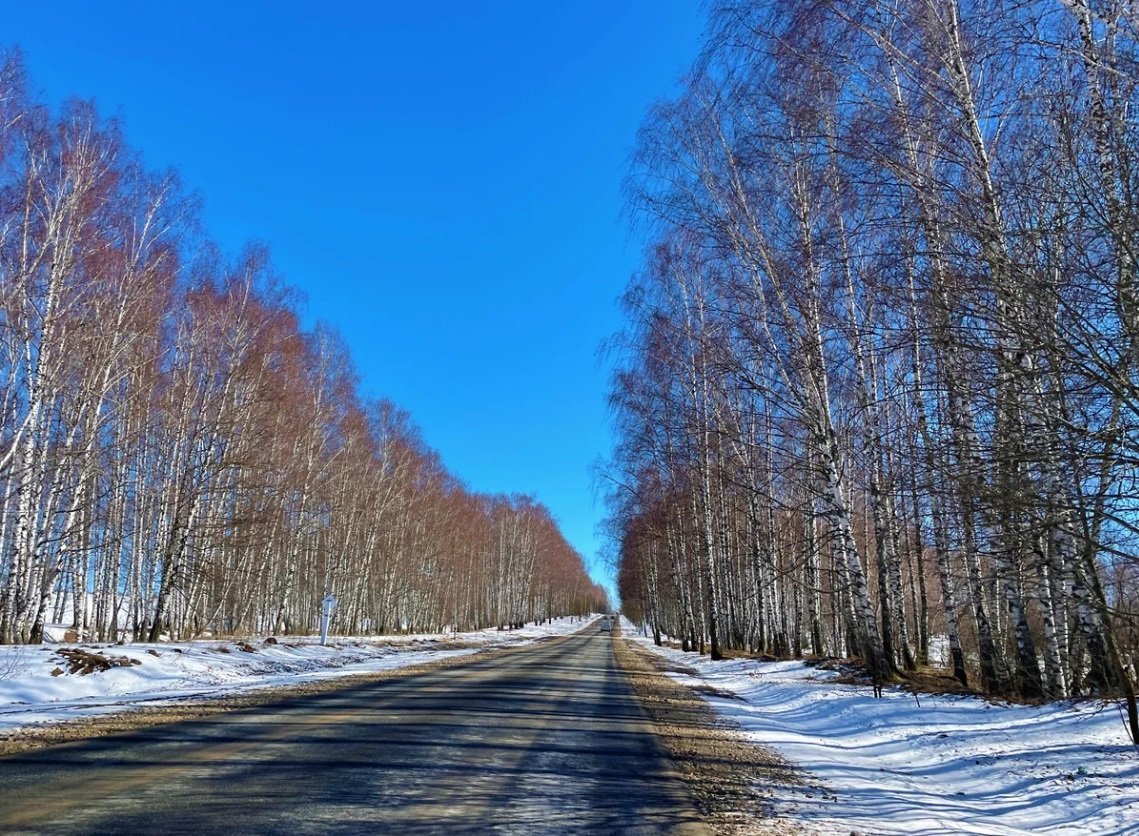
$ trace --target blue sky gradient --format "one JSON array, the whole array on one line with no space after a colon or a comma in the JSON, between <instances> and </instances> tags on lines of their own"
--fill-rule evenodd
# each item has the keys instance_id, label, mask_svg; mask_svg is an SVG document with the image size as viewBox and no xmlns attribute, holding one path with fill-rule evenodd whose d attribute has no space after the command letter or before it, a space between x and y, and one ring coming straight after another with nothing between
<instances>
[{"instance_id":1,"label":"blue sky gradient","mask_svg":"<svg viewBox=\"0 0 1139 836\"><path fill-rule=\"evenodd\" d=\"M365 395L389 397L408 411L451 470L476 491L532 493L549 506L598 579L610 580L599 561L601 502L595 497L590 465L611 446L605 400L609 371L597 358L598 344L621 326L616 300L641 254L623 219L620 186L640 121L653 101L670 94L697 53L705 16L698 0L535 2L338 3L232 2L106 3L7 4L0 44L22 48L35 91L52 104L70 96L95 99L103 113L122 116L128 141L154 168L178 167L188 188L202 196L207 233L233 254L249 239L266 242L282 279L303 292L305 322L326 321L343 335L358 366Z\"/></svg>"}]
</instances>

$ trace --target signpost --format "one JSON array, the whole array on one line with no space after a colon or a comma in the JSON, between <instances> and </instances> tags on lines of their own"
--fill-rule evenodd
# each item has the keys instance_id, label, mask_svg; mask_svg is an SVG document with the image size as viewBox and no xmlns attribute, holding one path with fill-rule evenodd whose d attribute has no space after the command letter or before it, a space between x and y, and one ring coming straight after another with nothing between
<instances>
[{"instance_id":1,"label":"signpost","mask_svg":"<svg viewBox=\"0 0 1139 836\"><path fill-rule=\"evenodd\" d=\"M321 630L321 638L320 643L324 647L327 643L327 635L330 622L331 614L337 603L335 596L331 594L327 594L323 600L322 605Z\"/></svg>"}]
</instances>

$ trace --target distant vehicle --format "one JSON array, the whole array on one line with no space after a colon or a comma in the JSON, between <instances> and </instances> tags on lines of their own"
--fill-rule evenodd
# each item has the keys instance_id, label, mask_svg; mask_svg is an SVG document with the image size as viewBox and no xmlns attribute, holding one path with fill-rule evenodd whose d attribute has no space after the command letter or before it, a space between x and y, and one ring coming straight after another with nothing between
<instances>
[{"instance_id":1,"label":"distant vehicle","mask_svg":"<svg viewBox=\"0 0 1139 836\"><path fill-rule=\"evenodd\" d=\"M607 615L601 619L599 629L602 632L611 632L612 628L612 623Z\"/></svg>"}]
</instances>

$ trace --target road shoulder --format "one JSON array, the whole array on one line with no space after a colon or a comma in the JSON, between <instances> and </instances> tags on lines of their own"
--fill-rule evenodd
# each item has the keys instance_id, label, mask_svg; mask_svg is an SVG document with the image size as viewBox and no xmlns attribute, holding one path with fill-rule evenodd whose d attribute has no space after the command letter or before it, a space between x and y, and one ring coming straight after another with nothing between
<instances>
[{"instance_id":1,"label":"road shoulder","mask_svg":"<svg viewBox=\"0 0 1139 836\"><path fill-rule=\"evenodd\" d=\"M692 689L681 685L666 675L670 662L637 647L635 643L614 636L614 647L617 659L653 726L713 832L738 836L745 834L783 835L801 832L791 824L771 819L769 796L764 788L800 782L793 767L773 752L749 742L737 728L721 717Z\"/></svg>"}]
</instances>

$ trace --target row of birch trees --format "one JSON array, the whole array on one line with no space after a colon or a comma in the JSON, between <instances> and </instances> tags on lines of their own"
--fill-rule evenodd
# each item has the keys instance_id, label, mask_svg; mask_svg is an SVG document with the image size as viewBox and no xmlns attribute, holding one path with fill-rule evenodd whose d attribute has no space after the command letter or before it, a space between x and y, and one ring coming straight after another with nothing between
<instances>
[{"instance_id":1,"label":"row of birch trees","mask_svg":"<svg viewBox=\"0 0 1139 836\"><path fill-rule=\"evenodd\" d=\"M208 633L312 632L326 594L339 598L332 628L343 633L480 628L601 609L605 599L545 508L526 497L485 496L469 493L422 441L407 415L389 403L361 399L346 349L328 329L302 330L289 291L275 277L264 251L254 246L233 261L221 257L200 234L195 209L172 174L148 171L124 144L118 126L79 101L55 113L28 98L18 55L0 63L0 643L39 641L47 624L71 625L81 635L97 639L183 637Z\"/></svg>"},{"instance_id":2,"label":"row of birch trees","mask_svg":"<svg viewBox=\"0 0 1139 836\"><path fill-rule=\"evenodd\" d=\"M619 588L624 610L692 648L861 657L876 681L936 661L962 682L992 695L1038 700L1092 693L1131 695L1130 727L1139 742L1133 695L1139 652L1139 265L1138 14L1125 0L800 0L726 0L713 4L706 48L678 96L655 107L642 128L629 189L634 212L655 240L624 298L628 326L612 346L619 359L612 392L618 439L612 463L611 523L619 545Z\"/></svg>"}]
</instances>

